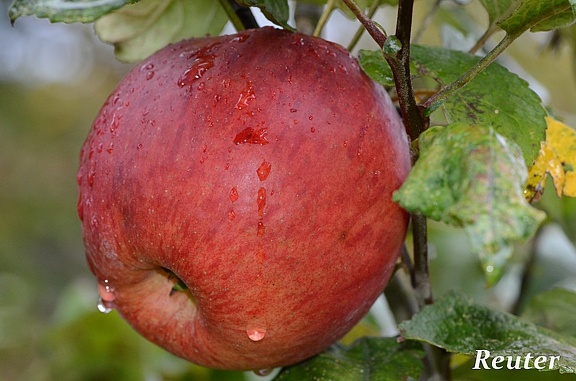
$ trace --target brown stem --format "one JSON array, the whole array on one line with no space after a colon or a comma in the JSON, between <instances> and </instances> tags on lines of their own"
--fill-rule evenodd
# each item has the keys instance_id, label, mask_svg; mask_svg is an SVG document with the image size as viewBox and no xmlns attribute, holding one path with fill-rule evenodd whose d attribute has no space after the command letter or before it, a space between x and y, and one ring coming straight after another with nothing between
<instances>
[{"instance_id":1,"label":"brown stem","mask_svg":"<svg viewBox=\"0 0 576 381\"><path fill-rule=\"evenodd\" d=\"M390 55L384 55L390 66L393 73L398 98L403 120L408 134L412 140L417 139L422 132L428 127L428 121L423 114L423 110L418 105L415 98L410 70L410 53L411 33L413 14L414 0L399 0L396 30L396 36L401 44L401 48L396 54Z\"/></svg>"},{"instance_id":2,"label":"brown stem","mask_svg":"<svg viewBox=\"0 0 576 381\"><path fill-rule=\"evenodd\" d=\"M531 241L527 259L524 265L523 272L522 272L520 288L518 294L510 312L513 314L518 315L522 312L522 309L525 305L526 300L531 283L537 258L537 246L542 236L543 227L540 227Z\"/></svg>"},{"instance_id":3,"label":"brown stem","mask_svg":"<svg viewBox=\"0 0 576 381\"><path fill-rule=\"evenodd\" d=\"M220 2L226 11L230 18L233 24L237 30L253 29L260 28L256 20L249 7L247 7L240 5L234 0L221 0Z\"/></svg>"},{"instance_id":4,"label":"brown stem","mask_svg":"<svg viewBox=\"0 0 576 381\"><path fill-rule=\"evenodd\" d=\"M433 303L433 299L430 281L428 261L427 228L427 221L425 217L419 214L412 214L413 245L414 251L414 274L412 278L413 286L416 291L420 307Z\"/></svg>"},{"instance_id":5,"label":"brown stem","mask_svg":"<svg viewBox=\"0 0 576 381\"><path fill-rule=\"evenodd\" d=\"M386 41L387 37L386 33L377 26L370 18L366 16L361 8L356 4L354 0L342 0L346 5L365 28L370 35L378 45L382 48Z\"/></svg>"}]
</instances>

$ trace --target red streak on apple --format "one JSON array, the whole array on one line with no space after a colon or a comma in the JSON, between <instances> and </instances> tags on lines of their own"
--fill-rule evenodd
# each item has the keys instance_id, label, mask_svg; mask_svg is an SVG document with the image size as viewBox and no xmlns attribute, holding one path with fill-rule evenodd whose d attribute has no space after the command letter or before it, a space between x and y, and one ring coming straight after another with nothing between
<instances>
[{"instance_id":1,"label":"red streak on apple","mask_svg":"<svg viewBox=\"0 0 576 381\"><path fill-rule=\"evenodd\" d=\"M261 369L292 364L319 353L339 339L364 316L389 280L405 237L408 216L390 197L400 187L410 168L409 144L399 117L385 90L367 78L348 51L328 41L267 27L228 36L187 40L164 48L132 70L105 102L82 148L78 179L80 194L78 204L88 264L102 286L98 289L106 307L113 307L142 335L180 357L205 366L227 369ZM187 289L174 288L181 280Z\"/></svg>"}]
</instances>

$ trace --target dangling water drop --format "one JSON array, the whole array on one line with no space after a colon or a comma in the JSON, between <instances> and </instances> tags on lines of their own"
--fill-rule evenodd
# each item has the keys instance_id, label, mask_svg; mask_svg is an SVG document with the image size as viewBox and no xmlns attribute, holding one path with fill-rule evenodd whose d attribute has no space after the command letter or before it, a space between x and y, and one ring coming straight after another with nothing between
<instances>
[{"instance_id":1,"label":"dangling water drop","mask_svg":"<svg viewBox=\"0 0 576 381\"><path fill-rule=\"evenodd\" d=\"M261 341L264 337L266 333L266 329L262 328L254 328L252 329L248 329L246 332L250 340L251 340L255 342Z\"/></svg>"},{"instance_id":2,"label":"dangling water drop","mask_svg":"<svg viewBox=\"0 0 576 381\"><path fill-rule=\"evenodd\" d=\"M275 369L271 368L267 368L263 369L260 369L252 371L256 374L256 375L264 377L270 375L273 371Z\"/></svg>"},{"instance_id":3,"label":"dangling water drop","mask_svg":"<svg viewBox=\"0 0 576 381\"><path fill-rule=\"evenodd\" d=\"M110 313L113 309L114 308L108 307L106 303L102 298L103 297L99 297L97 305L97 308L99 312L106 314Z\"/></svg>"}]
</instances>

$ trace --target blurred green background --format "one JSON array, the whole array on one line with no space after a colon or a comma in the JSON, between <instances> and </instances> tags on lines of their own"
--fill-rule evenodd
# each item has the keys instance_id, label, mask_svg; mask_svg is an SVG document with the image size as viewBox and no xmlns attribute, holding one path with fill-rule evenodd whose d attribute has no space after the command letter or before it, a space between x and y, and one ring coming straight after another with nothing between
<instances>
[{"instance_id":1,"label":"blurred green background","mask_svg":"<svg viewBox=\"0 0 576 381\"><path fill-rule=\"evenodd\" d=\"M80 147L99 108L121 77L131 66L115 61L112 48L99 42L89 25L62 25L32 18L19 19L12 27L6 14L10 0L1 0L0 5L0 381L97 380L237 380L257 377L248 373L215 372L190 365L147 343L130 329L115 312L105 315L96 311L96 283L85 265L80 228L76 214L77 195L75 177ZM467 241L461 232L435 223L432 227L434 286L438 293L454 288L470 293L487 302L506 307L518 287L521 268L528 250L519 250L516 266L512 265L509 275L494 290L485 290L482 276L473 257L465 254ZM572 243L576 236L576 204L571 200L559 200L550 192L542 204L556 220L545 231L538 247L540 261L531 294L561 283L576 289L576 252ZM570 49L544 53L540 40L531 37L519 42L511 51L523 69L533 74L550 104L572 125L576 125L576 89ZM443 275L449 267L451 276Z\"/></svg>"}]
</instances>

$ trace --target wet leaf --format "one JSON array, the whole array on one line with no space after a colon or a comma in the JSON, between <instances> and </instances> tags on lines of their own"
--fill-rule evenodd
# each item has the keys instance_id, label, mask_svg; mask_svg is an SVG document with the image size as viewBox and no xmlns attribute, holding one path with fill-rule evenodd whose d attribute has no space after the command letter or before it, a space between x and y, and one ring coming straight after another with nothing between
<instances>
[{"instance_id":1,"label":"wet leaf","mask_svg":"<svg viewBox=\"0 0 576 381\"><path fill-rule=\"evenodd\" d=\"M61 22L68 23L79 22L86 23L94 21L106 14L127 4L137 2L140 0L15 0L9 9L9 15L13 24L17 18L24 16L33 16L41 18L47 18L53 22Z\"/></svg>"},{"instance_id":2,"label":"wet leaf","mask_svg":"<svg viewBox=\"0 0 576 381\"><path fill-rule=\"evenodd\" d=\"M289 16L289 6L287 0L238 0L238 4L239 3L245 6L252 7L258 7L267 18L272 22L283 27L284 28L290 30L295 29L288 24Z\"/></svg>"},{"instance_id":3,"label":"wet leaf","mask_svg":"<svg viewBox=\"0 0 576 381\"><path fill-rule=\"evenodd\" d=\"M522 150L526 164L530 166L538 153L541 141L545 139L546 122L545 120L546 112L538 95L529 87L528 83L502 66L493 62L491 65L455 94L444 102L442 109L446 117L450 123L463 122L470 124L482 124L492 126L497 133L519 145ZM412 46L412 59L420 75L432 77L439 85L444 86L456 80L463 73L478 62L479 58L466 53L435 47Z\"/></svg>"},{"instance_id":4,"label":"wet leaf","mask_svg":"<svg viewBox=\"0 0 576 381\"><path fill-rule=\"evenodd\" d=\"M463 227L467 234L473 252L479 256L489 285L495 283L500 277L513 248L514 243L531 237L544 217L543 213L530 206L523 197L523 185L526 181L527 171L519 148L495 132L493 128L480 125L471 126L461 122L444 127L434 127L422 134L419 140L420 156L404 184L394 195L394 199L407 210L454 226Z\"/></svg>"},{"instance_id":5,"label":"wet leaf","mask_svg":"<svg viewBox=\"0 0 576 381\"><path fill-rule=\"evenodd\" d=\"M541 31L545 31L568 26L576 21L576 0L522 0L517 8L508 17L498 23L501 28L506 31L508 35L514 38L529 30L533 32Z\"/></svg>"},{"instance_id":6,"label":"wet leaf","mask_svg":"<svg viewBox=\"0 0 576 381\"><path fill-rule=\"evenodd\" d=\"M497 133L516 143L522 150L525 162L530 166L538 154L541 141L545 140L546 123L545 118L546 112L538 95L530 89L528 83L497 63L493 63L473 80L444 102L441 109L449 123L464 122L471 124L491 125ZM414 75L431 77L442 87L458 79L460 75L476 64L480 58L466 53L443 48L413 45L411 51ZM375 81L385 86L393 86L394 82L391 70L381 51L373 51L361 50L360 55L360 63L364 71Z\"/></svg>"},{"instance_id":7,"label":"wet leaf","mask_svg":"<svg viewBox=\"0 0 576 381\"><path fill-rule=\"evenodd\" d=\"M548 117L547 120L548 125L546 141L541 144L540 153L532 167L530 168L528 180L526 186L525 195L530 201L537 200L544 189L547 175L551 176L558 196L566 195L564 196L576 197L576 131L567 125L552 118Z\"/></svg>"},{"instance_id":8,"label":"wet leaf","mask_svg":"<svg viewBox=\"0 0 576 381\"><path fill-rule=\"evenodd\" d=\"M359 55L359 61L362 68L367 75L374 81L388 87L392 87L395 84L392 72L390 67L385 60L381 51L360 50Z\"/></svg>"},{"instance_id":9,"label":"wet leaf","mask_svg":"<svg viewBox=\"0 0 576 381\"><path fill-rule=\"evenodd\" d=\"M525 310L522 314L523 318L536 324L551 330L558 334L576 337L576 303L576 292L561 288L555 288L536 295L530 302Z\"/></svg>"},{"instance_id":10,"label":"wet leaf","mask_svg":"<svg viewBox=\"0 0 576 381\"><path fill-rule=\"evenodd\" d=\"M319 355L303 362L283 369L274 380L275 381L367 381L380 381L417 380L422 370L422 359L424 354L420 346L413 343L398 344L395 338L373 338L365 337L356 341L350 346L335 345Z\"/></svg>"},{"instance_id":11,"label":"wet leaf","mask_svg":"<svg viewBox=\"0 0 576 381\"><path fill-rule=\"evenodd\" d=\"M553 369L558 370L562 373L576 373L576 342L572 339L556 335L552 332L507 313L476 304L470 299L454 293L449 294L423 309L410 320L401 323L399 327L402 335L406 339L423 341L445 349L449 352L470 355L476 355L476 350L489 350L491 356L520 356L524 358L530 353L528 365L533 368L534 358L541 355L550 356L560 356L559 360L554 363Z\"/></svg>"},{"instance_id":12,"label":"wet leaf","mask_svg":"<svg viewBox=\"0 0 576 381\"><path fill-rule=\"evenodd\" d=\"M484 7L488 13L490 25L495 25L495 23L505 16L510 12L512 8L517 2L517 0L480 0L480 2Z\"/></svg>"},{"instance_id":13,"label":"wet leaf","mask_svg":"<svg viewBox=\"0 0 576 381\"><path fill-rule=\"evenodd\" d=\"M114 12L99 19L95 24L95 30L102 41L114 44L116 56L120 61L132 62L144 59L168 44L188 38L219 34L227 21L227 16L218 2L210 0L142 0L136 4L128 5Z\"/></svg>"}]
</instances>

